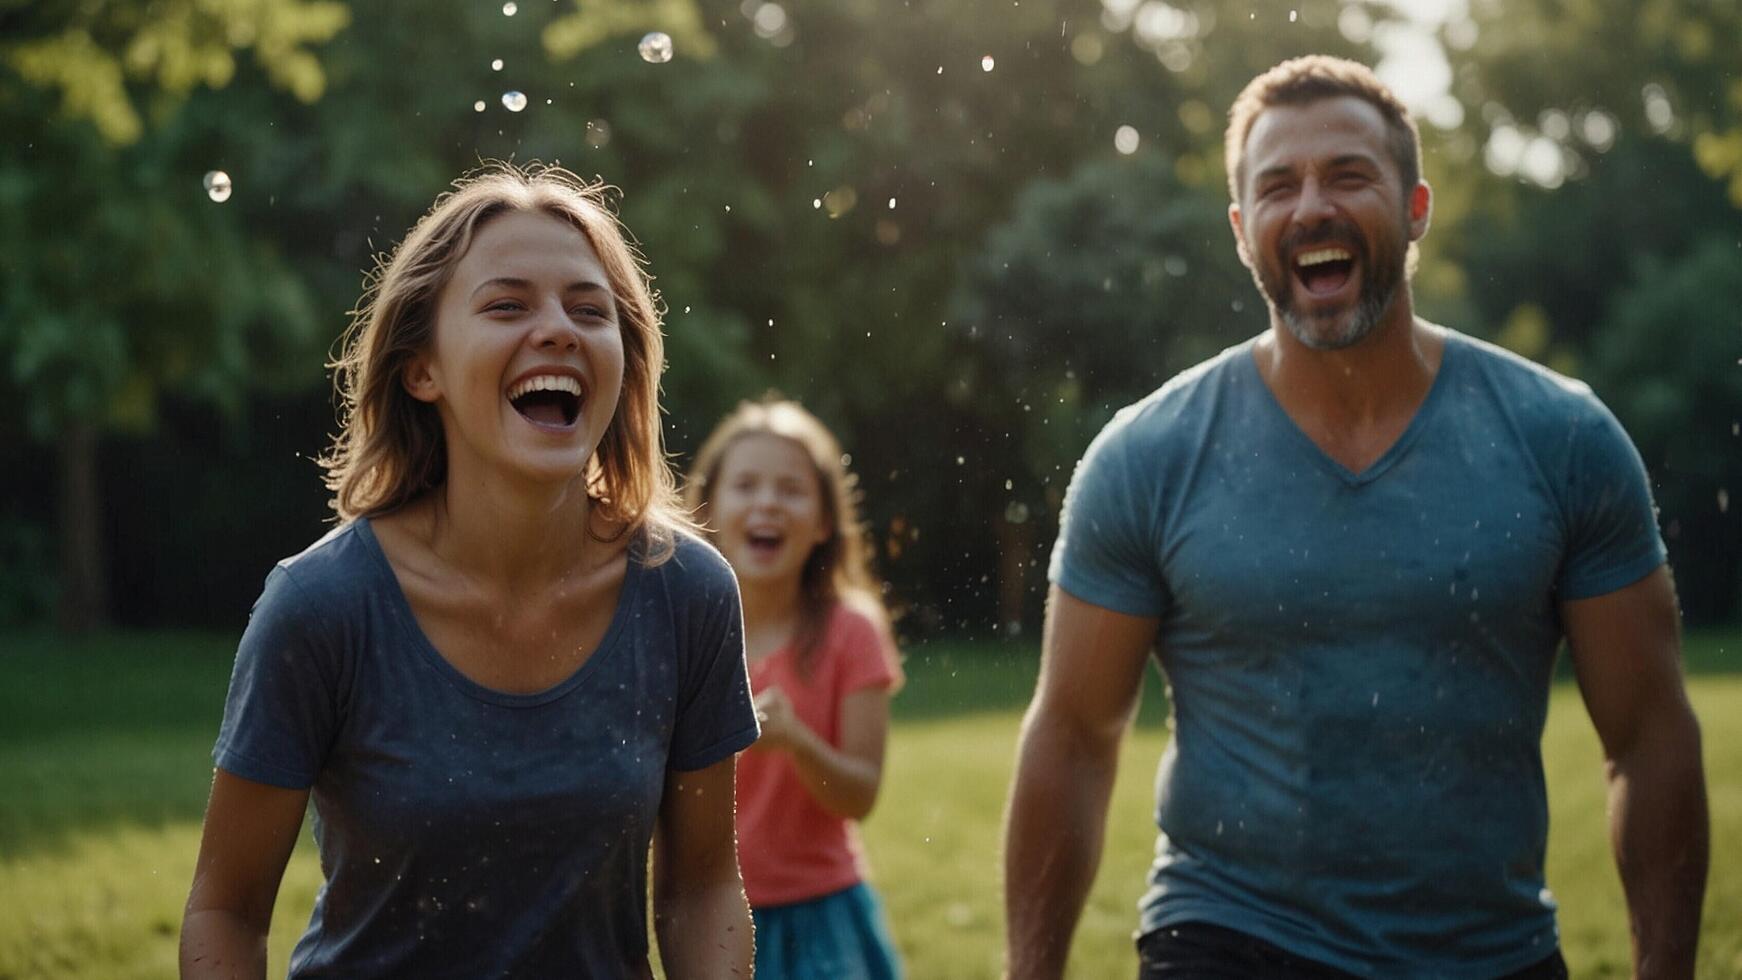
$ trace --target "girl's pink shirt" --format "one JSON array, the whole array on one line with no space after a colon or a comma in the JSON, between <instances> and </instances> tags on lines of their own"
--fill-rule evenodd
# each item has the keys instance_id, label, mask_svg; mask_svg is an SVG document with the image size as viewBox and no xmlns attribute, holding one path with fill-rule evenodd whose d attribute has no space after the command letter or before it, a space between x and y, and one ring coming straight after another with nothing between
<instances>
[{"instance_id":1,"label":"girl's pink shirt","mask_svg":"<svg viewBox=\"0 0 1742 980\"><path fill-rule=\"evenodd\" d=\"M737 763L737 826L740 864L749 902L756 907L790 904L831 894L865 879L867 867L855 823L824 810L807 791L789 754L754 750L743 752ZM839 602L831 612L808 680L798 677L795 653L789 644L749 665L752 688L757 694L772 685L784 690L798 717L832 746L839 748L841 705L848 695L868 688L897 689L903 678L896 651L877 624L864 613Z\"/></svg>"}]
</instances>

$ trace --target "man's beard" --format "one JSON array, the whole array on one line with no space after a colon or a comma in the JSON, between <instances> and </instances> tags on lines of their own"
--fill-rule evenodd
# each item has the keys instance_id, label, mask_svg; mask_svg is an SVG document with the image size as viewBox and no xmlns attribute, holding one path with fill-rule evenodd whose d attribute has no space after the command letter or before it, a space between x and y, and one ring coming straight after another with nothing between
<instances>
[{"instance_id":1,"label":"man's beard","mask_svg":"<svg viewBox=\"0 0 1742 980\"><path fill-rule=\"evenodd\" d=\"M1378 250L1370 255L1364 241L1351 223L1336 222L1307 233L1291 233L1279 242L1280 270L1262 262L1254 262L1255 277L1261 290L1290 332L1306 347L1317 350L1341 350L1359 343L1377 327L1404 280L1405 254L1394 247L1394 239L1381 242ZM1294 304L1294 256L1302 250L1335 244L1348 249L1363 279L1353 307L1334 308L1314 313L1300 311Z\"/></svg>"}]
</instances>

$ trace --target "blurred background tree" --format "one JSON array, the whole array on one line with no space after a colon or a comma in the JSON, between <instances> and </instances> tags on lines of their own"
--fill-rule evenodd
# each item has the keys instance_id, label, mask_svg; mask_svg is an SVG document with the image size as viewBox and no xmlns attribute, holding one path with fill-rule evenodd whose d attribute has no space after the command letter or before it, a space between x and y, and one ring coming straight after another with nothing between
<instances>
[{"instance_id":1,"label":"blurred background tree","mask_svg":"<svg viewBox=\"0 0 1742 980\"><path fill-rule=\"evenodd\" d=\"M847 0L466 0L407 5L244 0L81 5L0 0L0 356L3 392L23 410L0 416L0 618L40 621L57 593L64 626L98 625L108 607L121 625L239 625L270 562L307 544L330 514L312 462L335 426L323 362L370 265L454 176L488 158L555 161L621 186L624 216L650 258L667 309L669 441L681 458L733 402L774 388L804 400L839 430L861 477L882 568L913 632L987 633L1037 623L1044 560L1071 465L1110 413L1201 357L1262 328L1262 306L1228 239L1220 141L1226 106L1251 75L1288 56L1320 50L1378 62L1403 81L1444 71L1447 91L1422 113L1437 214L1416 286L1424 313L1590 380L1630 427L1653 471L1690 618L1737 615L1738 524L1727 503L1738 455L1735 297L1742 104L1734 6L1688 0L1530 0L1446 5L1442 24L1361 0L1235 5L1207 0L966 0L948 5ZM671 36L671 60L644 60L637 42L651 30ZM1445 63L1393 43L1413 23ZM232 195L219 202L201 183L210 170L229 175Z\"/></svg>"},{"instance_id":2,"label":"blurred background tree","mask_svg":"<svg viewBox=\"0 0 1742 980\"><path fill-rule=\"evenodd\" d=\"M69 631L105 624L109 614L102 482L96 462L103 431L149 432L155 423L160 393L169 388L234 410L257 373L276 381L321 329L303 276L285 261L281 243L259 232L267 216L258 202L221 210L197 207L201 197L227 198L230 184L212 161L231 155L239 164L268 149L270 118L242 121L182 110L196 89L226 87L241 73L259 72L266 87L306 102L320 98L326 79L309 47L333 37L346 23L346 9L334 3L284 0L221 4L166 0L156 3L8 5L0 10L0 128L8 134L0 156L0 341L13 397L29 435L55 449L54 491L57 496L58 622ZM202 184L185 178L195 167L209 173Z\"/></svg>"}]
</instances>

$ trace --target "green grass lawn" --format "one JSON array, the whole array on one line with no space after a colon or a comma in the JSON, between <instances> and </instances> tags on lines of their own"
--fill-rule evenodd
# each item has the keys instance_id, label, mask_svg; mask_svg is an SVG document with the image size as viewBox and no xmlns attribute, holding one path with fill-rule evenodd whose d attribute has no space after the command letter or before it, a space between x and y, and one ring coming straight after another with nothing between
<instances>
[{"instance_id":1,"label":"green grass lawn","mask_svg":"<svg viewBox=\"0 0 1742 980\"><path fill-rule=\"evenodd\" d=\"M191 875L209 774L209 752L228 675L231 639L198 634L100 638L71 646L53 638L0 636L0 885L0 978L173 978L180 911ZM899 697L882 802L865 829L875 873L911 976L919 980L997 977L1002 946L999 835L1018 719L1032 687L1036 657L1029 647L931 645L910 651L908 689ZM1548 880L1561 901L1564 948L1575 977L1623 977L1628 974L1625 912L1606 840L1600 754L1575 690L1563 681L1554 692L1544 746L1553 818ZM1697 634L1687 642L1692 695L1704 726L1714 841L1700 964L1701 978L1742 977L1742 760L1742 634ZM1111 810L1106 856L1078 934L1070 973L1083 978L1130 977L1136 968L1129 938L1153 839L1149 818L1152 775L1165 738L1160 686L1152 676L1137 727L1128 741ZM282 975L289 949L306 920L320 876L306 832L286 874L272 933L273 972Z\"/></svg>"}]
</instances>

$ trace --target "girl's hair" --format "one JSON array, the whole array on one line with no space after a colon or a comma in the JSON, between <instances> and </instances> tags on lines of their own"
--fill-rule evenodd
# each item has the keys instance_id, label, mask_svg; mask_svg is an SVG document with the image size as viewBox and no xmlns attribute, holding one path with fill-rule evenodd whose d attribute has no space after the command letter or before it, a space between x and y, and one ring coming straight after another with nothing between
<instances>
[{"instance_id":1,"label":"girl's hair","mask_svg":"<svg viewBox=\"0 0 1742 980\"><path fill-rule=\"evenodd\" d=\"M834 606L844 602L872 616L882 629L888 626L888 611L882 600L880 586L871 571L864 529L859 519L857 479L848 471L841 445L823 423L795 401L771 398L756 402L743 402L718 424L699 449L685 485L684 502L697 520L707 526L709 505L727 454L738 441L751 435L773 435L787 440L801 449L812 464L830 535L813 549L801 570L799 623L793 643L799 675L808 676Z\"/></svg>"},{"instance_id":2,"label":"girl's hair","mask_svg":"<svg viewBox=\"0 0 1742 980\"><path fill-rule=\"evenodd\" d=\"M320 461L335 512L344 520L381 515L396 510L445 481L447 459L442 427L435 407L411 397L401 382L407 362L432 344L439 296L481 228L502 214L540 212L571 225L586 238L603 266L617 309L624 354L624 378L617 407L586 471L587 493L603 526L619 525L624 535L646 526L651 539L647 559L657 563L672 553L674 528L688 525L677 505L676 485L664 453L657 399L664 356L660 306L643 259L613 210L615 191L601 182L589 182L558 166L495 162L462 177L432 205L391 255L378 256L332 369L340 406L340 431Z\"/></svg>"}]
</instances>

